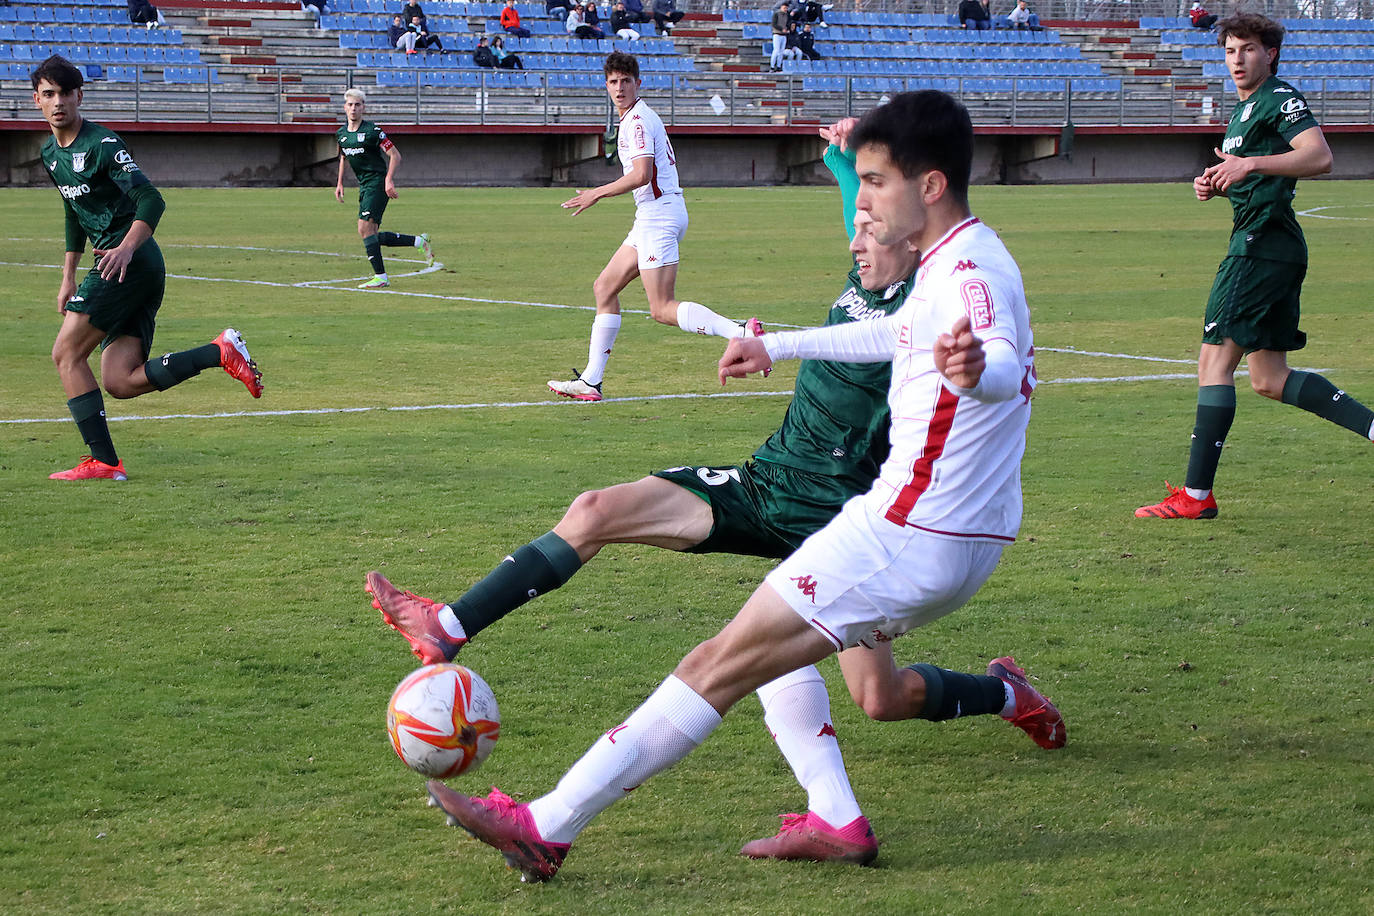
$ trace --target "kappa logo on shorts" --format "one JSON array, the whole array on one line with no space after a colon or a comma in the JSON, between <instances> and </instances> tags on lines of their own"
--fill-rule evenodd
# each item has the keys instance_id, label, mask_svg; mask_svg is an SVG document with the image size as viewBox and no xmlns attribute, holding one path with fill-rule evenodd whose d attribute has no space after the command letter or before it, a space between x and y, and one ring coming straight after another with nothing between
<instances>
[{"instance_id":1,"label":"kappa logo on shorts","mask_svg":"<svg viewBox=\"0 0 1374 916\"><path fill-rule=\"evenodd\" d=\"M796 583L798 588L801 593L810 598L813 604L815 603L815 596L818 583L810 574L796 577L790 577L790 580Z\"/></svg>"},{"instance_id":2,"label":"kappa logo on shorts","mask_svg":"<svg viewBox=\"0 0 1374 916\"><path fill-rule=\"evenodd\" d=\"M871 630L871 638L875 641L880 643L885 642L889 642L894 638L883 631L875 628Z\"/></svg>"},{"instance_id":3,"label":"kappa logo on shorts","mask_svg":"<svg viewBox=\"0 0 1374 916\"><path fill-rule=\"evenodd\" d=\"M650 255L646 260L650 263L656 262L659 259L654 255Z\"/></svg>"}]
</instances>

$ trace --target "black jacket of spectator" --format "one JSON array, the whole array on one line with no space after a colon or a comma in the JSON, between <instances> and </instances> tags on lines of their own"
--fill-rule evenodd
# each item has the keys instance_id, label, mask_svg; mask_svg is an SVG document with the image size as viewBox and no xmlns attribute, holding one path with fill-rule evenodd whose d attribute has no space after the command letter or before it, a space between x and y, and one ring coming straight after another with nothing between
<instances>
[{"instance_id":1,"label":"black jacket of spectator","mask_svg":"<svg viewBox=\"0 0 1374 916\"><path fill-rule=\"evenodd\" d=\"M497 62L490 48L484 45L479 45L473 52L473 61L477 66L485 68L495 68Z\"/></svg>"},{"instance_id":2,"label":"black jacket of spectator","mask_svg":"<svg viewBox=\"0 0 1374 916\"><path fill-rule=\"evenodd\" d=\"M427 28L427 18L418 3L413 0L403 7L401 14L403 23L409 24L414 16L419 16L422 22Z\"/></svg>"},{"instance_id":3,"label":"black jacket of spectator","mask_svg":"<svg viewBox=\"0 0 1374 916\"><path fill-rule=\"evenodd\" d=\"M127 0L128 18L131 23L140 24L157 21L158 10L147 0Z\"/></svg>"},{"instance_id":4,"label":"black jacket of spectator","mask_svg":"<svg viewBox=\"0 0 1374 916\"><path fill-rule=\"evenodd\" d=\"M978 0L962 0L958 8L957 17L961 24L968 20L980 21L990 19L988 9Z\"/></svg>"},{"instance_id":5,"label":"black jacket of spectator","mask_svg":"<svg viewBox=\"0 0 1374 916\"><path fill-rule=\"evenodd\" d=\"M804 56L811 60L816 60L821 59L821 54L814 49L815 40L815 36L814 32L803 30L797 34L796 42L797 46Z\"/></svg>"},{"instance_id":6,"label":"black jacket of spectator","mask_svg":"<svg viewBox=\"0 0 1374 916\"><path fill-rule=\"evenodd\" d=\"M391 25L388 31L388 41L390 48L394 49L397 45L401 37L410 31L405 25Z\"/></svg>"},{"instance_id":7,"label":"black jacket of spectator","mask_svg":"<svg viewBox=\"0 0 1374 916\"><path fill-rule=\"evenodd\" d=\"M627 10L612 10L610 17L610 24L612 32L618 32L623 29L632 29L633 23L643 20L634 19Z\"/></svg>"}]
</instances>

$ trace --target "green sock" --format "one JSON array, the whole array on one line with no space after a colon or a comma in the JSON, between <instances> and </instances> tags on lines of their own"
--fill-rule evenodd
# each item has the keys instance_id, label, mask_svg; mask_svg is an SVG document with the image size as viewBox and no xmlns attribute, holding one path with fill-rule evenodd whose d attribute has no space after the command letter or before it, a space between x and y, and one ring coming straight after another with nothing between
<instances>
[{"instance_id":1,"label":"green sock","mask_svg":"<svg viewBox=\"0 0 1374 916\"><path fill-rule=\"evenodd\" d=\"M1236 400L1235 387L1227 385L1213 385L1199 387L1195 425L1192 435L1185 485L1190 488L1205 490L1212 489L1224 442L1235 416Z\"/></svg>"},{"instance_id":2,"label":"green sock","mask_svg":"<svg viewBox=\"0 0 1374 916\"><path fill-rule=\"evenodd\" d=\"M159 390L166 390L198 374L206 369L221 365L221 352L216 344L212 343L176 353L168 353L159 358L147 361L144 366L145 372L150 382Z\"/></svg>"},{"instance_id":3,"label":"green sock","mask_svg":"<svg viewBox=\"0 0 1374 916\"><path fill-rule=\"evenodd\" d=\"M483 629L538 595L554 590L567 582L583 564L575 549L551 530L516 550L483 579L474 585L457 601L448 603L470 639Z\"/></svg>"},{"instance_id":4,"label":"green sock","mask_svg":"<svg viewBox=\"0 0 1374 916\"><path fill-rule=\"evenodd\" d=\"M389 232L380 232L377 237L380 245L387 247L415 247L416 236Z\"/></svg>"},{"instance_id":5,"label":"green sock","mask_svg":"<svg viewBox=\"0 0 1374 916\"><path fill-rule=\"evenodd\" d=\"M98 388L68 400L67 405L74 419L79 432L92 457L107 464L114 465L118 464L118 458L110 435L103 405L103 396Z\"/></svg>"},{"instance_id":6,"label":"green sock","mask_svg":"<svg viewBox=\"0 0 1374 916\"><path fill-rule=\"evenodd\" d=\"M363 238L363 243L367 256L376 275L381 275L386 273L381 253L381 246L377 235L376 234Z\"/></svg>"},{"instance_id":7,"label":"green sock","mask_svg":"<svg viewBox=\"0 0 1374 916\"><path fill-rule=\"evenodd\" d=\"M1282 394L1282 403L1299 407L1352 431L1365 438L1371 438L1371 428L1374 424L1374 412L1333 385L1321 375L1293 369L1286 380Z\"/></svg>"},{"instance_id":8,"label":"green sock","mask_svg":"<svg viewBox=\"0 0 1374 916\"><path fill-rule=\"evenodd\" d=\"M940 721L971 715L1000 713L1005 704L1005 691L1001 679L992 676L961 673L926 664L916 664L908 667L922 677L926 687L925 703L918 717L933 721Z\"/></svg>"}]
</instances>

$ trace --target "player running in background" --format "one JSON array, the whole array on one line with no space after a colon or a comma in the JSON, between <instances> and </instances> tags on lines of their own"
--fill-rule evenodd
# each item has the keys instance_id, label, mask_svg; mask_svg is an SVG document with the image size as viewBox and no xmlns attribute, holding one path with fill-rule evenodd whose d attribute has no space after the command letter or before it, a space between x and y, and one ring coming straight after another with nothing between
<instances>
[{"instance_id":1,"label":"player running in background","mask_svg":"<svg viewBox=\"0 0 1374 916\"><path fill-rule=\"evenodd\" d=\"M548 795L519 806L497 789L486 799L459 795L435 780L428 784L432 801L469 832L501 852L530 879L542 880L557 872L573 840L596 815L647 779L686 756L718 725L724 712L748 692L836 652L853 697L872 718L887 720L997 713L1012 719L1044 748L1064 746L1064 721L1009 657L995 659L985 675L962 674L923 664L898 670L892 659L891 639L958 608L979 589L1021 521L1019 471L1034 377L1029 317L1016 266L995 234L970 216L966 202L973 133L966 110L943 92L902 93L861 120L853 135L862 186L857 204L879 245L908 245L924 253L910 294L896 315L756 339L732 340L720 362L722 379L768 368L774 357L891 363L891 450L875 483L777 567L719 635L695 648L647 702L595 744ZM810 814L784 827L783 835L815 821Z\"/></svg>"},{"instance_id":2,"label":"player running in background","mask_svg":"<svg viewBox=\"0 0 1374 916\"><path fill-rule=\"evenodd\" d=\"M160 249L152 237L166 204L136 163L121 138L114 132L81 116L84 76L68 60L54 54L32 71L33 100L53 133L41 149L42 162L64 201L66 251L57 303L63 322L51 352L77 427L90 452L76 467L49 475L53 480L127 479L124 463L117 455L108 429L100 387L87 361L98 346L102 348L100 377L106 391L116 398L131 398L176 385L216 365L243 383L255 398L262 395L261 375L238 332L228 327L209 344L149 360L157 315L165 290L165 267ZM76 275L88 239L97 260L78 287Z\"/></svg>"},{"instance_id":3,"label":"player running in background","mask_svg":"<svg viewBox=\"0 0 1374 916\"><path fill-rule=\"evenodd\" d=\"M429 266L434 260L429 234L410 235L379 231L388 200L399 197L394 181L402 156L383 130L365 118L365 95L361 89L351 88L345 92L344 109L347 123L335 132L340 152L335 197L341 204L344 200L344 162L351 167L359 186L358 231L374 274L372 278L360 285L360 289L375 289L389 287L389 280L381 253L381 247L412 247L421 249Z\"/></svg>"},{"instance_id":4,"label":"player running in background","mask_svg":"<svg viewBox=\"0 0 1374 916\"><path fill-rule=\"evenodd\" d=\"M1184 488L1167 487L1170 495L1160 503L1137 508L1136 517L1211 519L1219 513L1212 488L1223 445L1236 414L1235 373L1242 358L1246 360L1252 388L1260 395L1302 408L1369 439L1374 439L1374 413L1317 373L1289 369L1285 353L1304 347L1306 336L1299 328L1299 298L1308 260L1306 242L1291 205L1297 180L1331 171L1332 154L1301 93L1276 76L1284 28L1262 15L1244 13L1222 20L1216 28L1239 97L1215 164L1192 182L1199 201L1227 196L1233 208L1233 228L1227 253L1219 268L1206 307L1198 367L1198 401Z\"/></svg>"},{"instance_id":5,"label":"player running in background","mask_svg":"<svg viewBox=\"0 0 1374 916\"><path fill-rule=\"evenodd\" d=\"M607 91L620 119L617 142L623 177L607 184L581 192L561 205L576 215L602 199L633 191L637 214L630 232L593 284L597 313L593 323L586 366L570 380L549 380L548 387L557 394L584 401L601 401L604 371L621 325L619 295L637 275L641 278L654 320L693 333L730 337L761 334L760 322L752 318L743 325L721 316L697 302L679 301L675 295L680 243L687 229L688 218L671 143L660 118L638 95L641 83L637 58L619 51L608 54L604 66Z\"/></svg>"}]
</instances>

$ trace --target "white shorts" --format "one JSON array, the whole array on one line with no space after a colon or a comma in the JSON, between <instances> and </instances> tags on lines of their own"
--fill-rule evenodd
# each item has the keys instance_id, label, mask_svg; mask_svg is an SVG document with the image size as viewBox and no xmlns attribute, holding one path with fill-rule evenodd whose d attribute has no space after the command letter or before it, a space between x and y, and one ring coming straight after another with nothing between
<instances>
[{"instance_id":1,"label":"white shorts","mask_svg":"<svg viewBox=\"0 0 1374 916\"><path fill-rule=\"evenodd\" d=\"M935 536L911 527L900 527L872 515L860 498L853 498L829 524L806 539L798 549L767 575L765 581L806 621L835 645L837 651L858 646L870 648L958 609L974 595L996 567L1004 546L998 542Z\"/></svg>"},{"instance_id":2,"label":"white shorts","mask_svg":"<svg viewBox=\"0 0 1374 916\"><path fill-rule=\"evenodd\" d=\"M688 215L681 195L673 194L639 207L631 230L622 244L636 249L638 267L640 272L679 263L679 244L688 227Z\"/></svg>"}]
</instances>

